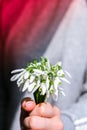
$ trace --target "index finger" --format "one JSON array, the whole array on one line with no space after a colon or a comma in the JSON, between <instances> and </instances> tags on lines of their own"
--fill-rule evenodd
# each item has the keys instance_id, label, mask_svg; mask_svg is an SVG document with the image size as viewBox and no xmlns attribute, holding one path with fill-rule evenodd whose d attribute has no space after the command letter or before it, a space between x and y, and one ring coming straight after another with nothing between
<instances>
[{"instance_id":1,"label":"index finger","mask_svg":"<svg viewBox=\"0 0 87 130\"><path fill-rule=\"evenodd\" d=\"M43 117L50 118L54 116L56 116L60 117L60 110L55 106L53 106L49 103L41 103L37 105L30 114L30 116L39 116Z\"/></svg>"}]
</instances>

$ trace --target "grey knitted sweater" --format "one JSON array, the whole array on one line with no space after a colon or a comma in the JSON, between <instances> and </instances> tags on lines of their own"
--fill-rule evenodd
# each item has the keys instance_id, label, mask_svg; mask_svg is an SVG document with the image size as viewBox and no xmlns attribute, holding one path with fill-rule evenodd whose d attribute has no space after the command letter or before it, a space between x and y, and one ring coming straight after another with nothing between
<instances>
[{"instance_id":1,"label":"grey knitted sweater","mask_svg":"<svg viewBox=\"0 0 87 130\"><path fill-rule=\"evenodd\" d=\"M6 78L10 72L11 69L19 68L24 67L27 62L32 61L35 57L39 58L42 56L46 56L51 62L53 64L59 61L62 61L63 67L66 70L71 74L72 78L73 79L68 79L71 83L71 85L67 85L66 83L63 83L62 87L64 88L64 93L65 91L66 96L64 97L60 95L58 101L59 102L53 102L51 99L51 103L57 106L61 109L62 113L62 119L64 123L65 127L64 130L83 130L81 129L87 130L87 8L86 1L84 0L66 0L66 2L62 0L59 2L55 0L54 0L54 4L53 2L48 2L47 7L46 5L45 10L41 11L41 14L37 15L33 21L33 17L30 26L28 25L29 23L28 18L24 14L27 10L27 14L28 16L28 12L27 8L26 11L21 15L20 19L13 28L12 32L10 32L10 35L7 40L8 46L6 46L6 59L8 59L9 60L5 60L7 66L5 67L6 75L7 73ZM13 130L19 130L20 128L19 123L20 107L20 103L18 108L17 106L17 110L15 116L13 116L13 122L10 129ZM18 103L16 100L21 98L18 95L19 92L16 86L13 89L14 84L11 84L11 93L13 93L12 97L11 104L14 108L9 109L9 111L16 108L14 104L15 101L18 105ZM28 96L25 92L24 97ZM26 24L22 24L24 20ZM8 114L9 119L10 119L10 115ZM25 18L22 18L23 16L24 15ZM8 72L6 71L9 70Z\"/></svg>"}]
</instances>

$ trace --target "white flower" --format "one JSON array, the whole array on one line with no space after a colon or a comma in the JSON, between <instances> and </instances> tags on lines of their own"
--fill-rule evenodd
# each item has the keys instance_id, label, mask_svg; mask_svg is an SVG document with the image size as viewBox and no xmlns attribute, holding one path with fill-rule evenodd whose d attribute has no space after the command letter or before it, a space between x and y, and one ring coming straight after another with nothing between
<instances>
[{"instance_id":1,"label":"white flower","mask_svg":"<svg viewBox=\"0 0 87 130\"><path fill-rule=\"evenodd\" d=\"M45 75L45 72L41 70L35 69L34 70L34 74L38 76L41 75Z\"/></svg>"},{"instance_id":2,"label":"white flower","mask_svg":"<svg viewBox=\"0 0 87 130\"><path fill-rule=\"evenodd\" d=\"M59 100L58 99L58 90L56 90L56 92L55 90L53 94L52 92L52 96L55 101Z\"/></svg>"},{"instance_id":3,"label":"white flower","mask_svg":"<svg viewBox=\"0 0 87 130\"><path fill-rule=\"evenodd\" d=\"M71 83L65 78L65 74L70 77L70 75L67 71L63 71L61 62L56 63L58 64L52 65L51 65L48 59L44 58L42 58L40 62L37 62L36 60L28 65L25 70L24 68L21 69L17 69L12 71L11 74L14 74L11 79L11 81L16 81L17 79L17 84L18 86L21 90L23 92L26 90L30 93L36 94L34 93L37 92L42 96L46 95L46 101L51 95L54 100L56 100L58 99L59 93L63 94L61 95L66 95L64 94L64 90L59 86L63 83L61 82L64 81L69 84ZM35 95L34 96L35 98Z\"/></svg>"},{"instance_id":4,"label":"white flower","mask_svg":"<svg viewBox=\"0 0 87 130\"><path fill-rule=\"evenodd\" d=\"M26 69L21 68L23 69L18 69L11 71L11 74L21 72L25 70Z\"/></svg>"},{"instance_id":5,"label":"white flower","mask_svg":"<svg viewBox=\"0 0 87 130\"><path fill-rule=\"evenodd\" d=\"M17 81L15 80L19 79L22 75L23 77L26 72L26 70L24 69L19 69L17 70L18 69L14 70L10 73L15 73L20 72L19 74L15 74L14 76L11 76L13 77L9 80L13 81Z\"/></svg>"},{"instance_id":6,"label":"white flower","mask_svg":"<svg viewBox=\"0 0 87 130\"><path fill-rule=\"evenodd\" d=\"M46 100L50 97L50 93L51 92L47 91L46 96L47 99Z\"/></svg>"},{"instance_id":7,"label":"white flower","mask_svg":"<svg viewBox=\"0 0 87 130\"><path fill-rule=\"evenodd\" d=\"M63 70L59 70L57 73L59 77L65 76L64 75L64 74Z\"/></svg>"},{"instance_id":8,"label":"white flower","mask_svg":"<svg viewBox=\"0 0 87 130\"><path fill-rule=\"evenodd\" d=\"M43 82L40 87L41 89L41 95L45 95L46 91L47 91L46 86L45 82L44 84Z\"/></svg>"},{"instance_id":9,"label":"white flower","mask_svg":"<svg viewBox=\"0 0 87 130\"><path fill-rule=\"evenodd\" d=\"M46 86L48 92L49 86L49 80L47 75L46 82Z\"/></svg>"},{"instance_id":10,"label":"white flower","mask_svg":"<svg viewBox=\"0 0 87 130\"><path fill-rule=\"evenodd\" d=\"M60 79L57 77L54 79L54 89L57 90L58 89L58 85L60 85L62 83Z\"/></svg>"},{"instance_id":11,"label":"white flower","mask_svg":"<svg viewBox=\"0 0 87 130\"><path fill-rule=\"evenodd\" d=\"M36 76L32 75L30 76L30 80L29 80L31 84L34 80L36 78L34 77Z\"/></svg>"},{"instance_id":12,"label":"white flower","mask_svg":"<svg viewBox=\"0 0 87 130\"><path fill-rule=\"evenodd\" d=\"M35 86L32 92L33 94L40 86L40 79L38 77L38 81L37 81Z\"/></svg>"},{"instance_id":13,"label":"white flower","mask_svg":"<svg viewBox=\"0 0 87 130\"><path fill-rule=\"evenodd\" d=\"M30 87L29 83L29 79L27 79L24 84L23 89L22 87L22 92L23 92Z\"/></svg>"},{"instance_id":14,"label":"white flower","mask_svg":"<svg viewBox=\"0 0 87 130\"><path fill-rule=\"evenodd\" d=\"M30 84L29 84L28 88L28 92L32 92L36 85L36 83L34 82Z\"/></svg>"},{"instance_id":15,"label":"white flower","mask_svg":"<svg viewBox=\"0 0 87 130\"><path fill-rule=\"evenodd\" d=\"M24 78L25 80L29 78L30 73L27 71L24 73Z\"/></svg>"},{"instance_id":16,"label":"white flower","mask_svg":"<svg viewBox=\"0 0 87 130\"><path fill-rule=\"evenodd\" d=\"M17 84L19 88L24 82L23 76L23 74L17 81Z\"/></svg>"},{"instance_id":17,"label":"white flower","mask_svg":"<svg viewBox=\"0 0 87 130\"><path fill-rule=\"evenodd\" d=\"M72 77L68 71L65 71L65 73L66 73L68 77L72 78Z\"/></svg>"},{"instance_id":18,"label":"white flower","mask_svg":"<svg viewBox=\"0 0 87 130\"><path fill-rule=\"evenodd\" d=\"M72 84L65 78L64 78L60 77L61 80L67 82L65 83Z\"/></svg>"},{"instance_id":19,"label":"white flower","mask_svg":"<svg viewBox=\"0 0 87 130\"><path fill-rule=\"evenodd\" d=\"M62 62L60 60L57 64L60 66L62 66Z\"/></svg>"},{"instance_id":20,"label":"white flower","mask_svg":"<svg viewBox=\"0 0 87 130\"><path fill-rule=\"evenodd\" d=\"M49 70L51 66L50 65L49 59L46 63L46 64L48 68Z\"/></svg>"}]
</instances>

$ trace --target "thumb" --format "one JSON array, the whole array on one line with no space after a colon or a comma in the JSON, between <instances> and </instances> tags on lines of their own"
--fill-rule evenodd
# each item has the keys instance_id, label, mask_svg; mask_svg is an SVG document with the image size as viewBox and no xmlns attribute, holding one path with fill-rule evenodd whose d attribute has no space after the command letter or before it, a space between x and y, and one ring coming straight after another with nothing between
<instances>
[{"instance_id":1,"label":"thumb","mask_svg":"<svg viewBox=\"0 0 87 130\"><path fill-rule=\"evenodd\" d=\"M25 117L29 116L30 112L35 108L35 103L31 98L27 97L23 99L22 98L21 105L21 109L20 118L20 122L21 130L25 130L24 121Z\"/></svg>"}]
</instances>

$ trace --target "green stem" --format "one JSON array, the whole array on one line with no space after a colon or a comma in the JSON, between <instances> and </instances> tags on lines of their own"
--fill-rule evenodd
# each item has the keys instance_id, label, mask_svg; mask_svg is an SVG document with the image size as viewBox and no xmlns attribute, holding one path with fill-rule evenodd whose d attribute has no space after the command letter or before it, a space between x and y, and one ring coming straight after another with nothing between
<instances>
[{"instance_id":1,"label":"green stem","mask_svg":"<svg viewBox=\"0 0 87 130\"><path fill-rule=\"evenodd\" d=\"M44 102L46 98L46 94L44 95L40 95L39 88L34 92L34 97L36 104L38 104Z\"/></svg>"}]
</instances>

